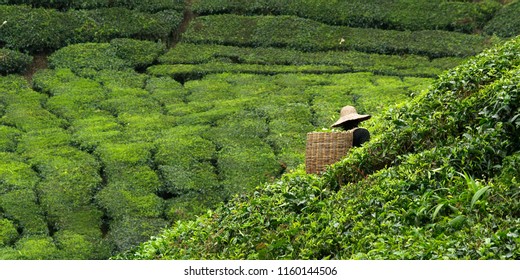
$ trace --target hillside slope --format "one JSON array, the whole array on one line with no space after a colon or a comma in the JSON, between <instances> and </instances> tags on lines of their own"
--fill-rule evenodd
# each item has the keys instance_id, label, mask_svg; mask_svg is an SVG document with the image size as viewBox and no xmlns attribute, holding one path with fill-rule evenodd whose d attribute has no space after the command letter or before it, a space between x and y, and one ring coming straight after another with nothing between
<instances>
[{"instance_id":1,"label":"hillside slope","mask_svg":"<svg viewBox=\"0 0 520 280\"><path fill-rule=\"evenodd\" d=\"M192 221L180 222L135 250L119 257L131 259L520 259L520 189L517 184L520 173L520 130L519 88L520 82L520 36L502 45L487 51L446 73L433 83L430 89L406 104L389 109L377 122L376 137L368 145L354 150L342 161L336 164L320 177L307 175L300 171L285 175L280 181L257 188L252 194L237 197L229 203Z\"/></svg>"}]
</instances>

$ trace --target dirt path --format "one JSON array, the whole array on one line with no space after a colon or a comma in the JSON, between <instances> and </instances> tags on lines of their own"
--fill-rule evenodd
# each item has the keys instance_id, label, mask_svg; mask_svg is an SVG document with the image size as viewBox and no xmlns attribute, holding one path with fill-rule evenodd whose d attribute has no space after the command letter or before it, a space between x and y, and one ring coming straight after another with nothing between
<instances>
[{"instance_id":1,"label":"dirt path","mask_svg":"<svg viewBox=\"0 0 520 280\"><path fill-rule=\"evenodd\" d=\"M33 61L29 66L24 74L24 77L30 82L31 82L34 74L35 73L39 70L48 68L48 53L38 53L33 55Z\"/></svg>"},{"instance_id":2,"label":"dirt path","mask_svg":"<svg viewBox=\"0 0 520 280\"><path fill-rule=\"evenodd\" d=\"M195 17L195 15L191 9L191 1L187 1L187 6L184 11L183 16L183 20L179 26L172 34L171 40L170 41L167 48L171 48L175 46L180 40L182 36L182 35L187 29L190 23Z\"/></svg>"}]
</instances>

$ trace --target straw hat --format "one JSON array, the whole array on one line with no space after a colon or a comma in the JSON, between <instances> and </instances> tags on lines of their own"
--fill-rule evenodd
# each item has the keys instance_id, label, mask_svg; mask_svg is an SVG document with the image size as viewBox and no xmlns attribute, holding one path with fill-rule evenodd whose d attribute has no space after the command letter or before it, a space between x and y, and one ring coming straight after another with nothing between
<instances>
[{"instance_id":1,"label":"straw hat","mask_svg":"<svg viewBox=\"0 0 520 280\"><path fill-rule=\"evenodd\" d=\"M341 109L340 116L340 117L331 127L335 127L339 126L344 123L350 121L362 121L370 119L372 117L369 115L362 115L358 114L354 106L346 106Z\"/></svg>"}]
</instances>

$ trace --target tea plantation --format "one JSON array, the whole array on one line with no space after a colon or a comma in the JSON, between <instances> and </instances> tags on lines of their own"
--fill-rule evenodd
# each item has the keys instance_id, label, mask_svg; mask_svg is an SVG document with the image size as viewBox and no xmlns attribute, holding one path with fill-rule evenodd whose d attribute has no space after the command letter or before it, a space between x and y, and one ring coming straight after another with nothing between
<instances>
[{"instance_id":1,"label":"tea plantation","mask_svg":"<svg viewBox=\"0 0 520 280\"><path fill-rule=\"evenodd\" d=\"M0 259L293 259L519 259L520 191L518 187L518 79L520 22L518 1L413 1L347 1L226 1L222 0L150 1L117 0L37 1L12 0L0 3L0 81ZM373 134L373 139L319 176L304 174L305 137L308 132L330 128L344 104L375 116L365 124ZM431 11L430 20L425 20L425 11Z\"/></svg>"}]
</instances>

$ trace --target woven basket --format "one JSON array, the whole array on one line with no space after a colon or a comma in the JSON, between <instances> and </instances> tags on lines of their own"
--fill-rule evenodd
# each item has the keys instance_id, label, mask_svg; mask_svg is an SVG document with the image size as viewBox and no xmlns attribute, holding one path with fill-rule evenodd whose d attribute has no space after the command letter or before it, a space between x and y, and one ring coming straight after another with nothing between
<instances>
[{"instance_id":1,"label":"woven basket","mask_svg":"<svg viewBox=\"0 0 520 280\"><path fill-rule=\"evenodd\" d=\"M317 174L324 171L328 165L332 164L338 161L346 155L348 151L352 146L353 136L351 131L344 132L312 132L307 134L306 151L306 159L305 157L306 171L309 174Z\"/></svg>"}]
</instances>

